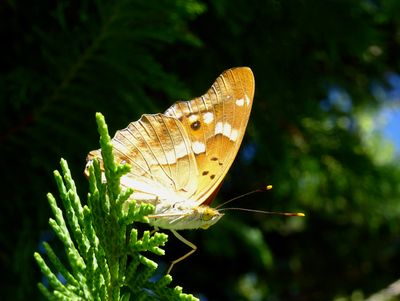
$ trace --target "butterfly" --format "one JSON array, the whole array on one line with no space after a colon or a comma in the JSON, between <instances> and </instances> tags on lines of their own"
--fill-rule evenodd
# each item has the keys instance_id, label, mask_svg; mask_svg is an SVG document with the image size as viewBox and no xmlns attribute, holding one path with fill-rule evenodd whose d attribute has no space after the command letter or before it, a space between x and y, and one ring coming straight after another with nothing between
<instances>
[{"instance_id":1,"label":"butterfly","mask_svg":"<svg viewBox=\"0 0 400 301\"><path fill-rule=\"evenodd\" d=\"M117 131L112 140L114 155L117 163L124 164L128 163L131 167L130 172L121 178L121 185L135 190L130 197L138 202L150 203L156 207L153 215L149 216L150 224L156 228L168 229L183 242L192 248L190 252L173 262L168 271L169 273L173 265L192 254L198 248L181 236L176 230L201 228L206 229L217 222L224 215L210 206L237 154L244 136L252 107L255 85L253 73L249 67L238 67L224 71L215 81L209 90L203 95L188 101L179 101L175 103L163 113L142 115L140 119L131 123L124 129ZM86 171L95 157L101 161L101 150L90 151L87 159Z\"/></svg>"}]
</instances>

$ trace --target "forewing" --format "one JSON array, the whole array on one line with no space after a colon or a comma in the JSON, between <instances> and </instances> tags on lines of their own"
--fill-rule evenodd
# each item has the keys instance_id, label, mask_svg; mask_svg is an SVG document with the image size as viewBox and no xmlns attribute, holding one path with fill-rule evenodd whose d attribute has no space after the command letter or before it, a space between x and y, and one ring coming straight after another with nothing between
<instances>
[{"instance_id":1,"label":"forewing","mask_svg":"<svg viewBox=\"0 0 400 301\"><path fill-rule=\"evenodd\" d=\"M218 188L232 164L241 144L247 125L252 105L255 85L252 70L246 67L240 67L227 70L219 76L210 89L202 96L189 101L177 102L166 111L165 115L174 117L181 122L188 135L192 152L194 154L198 172L197 189L191 198L201 204L209 204L212 200L214 193Z\"/></svg>"}]
</instances>

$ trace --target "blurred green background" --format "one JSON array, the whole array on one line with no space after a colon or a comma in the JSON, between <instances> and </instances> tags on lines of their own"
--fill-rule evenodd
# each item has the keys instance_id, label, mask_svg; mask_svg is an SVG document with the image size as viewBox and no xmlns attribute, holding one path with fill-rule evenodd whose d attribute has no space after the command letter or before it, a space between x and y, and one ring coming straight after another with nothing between
<instances>
[{"instance_id":1,"label":"blurred green background","mask_svg":"<svg viewBox=\"0 0 400 301\"><path fill-rule=\"evenodd\" d=\"M259 187L263 183L275 185L273 190L237 201L234 206L265 210L305 212L306 218L289 218L231 211L219 223L208 230L181 232L200 248L195 254L173 268L174 283L205 300L364 300L400 278L400 182L399 152L395 144L399 137L400 5L399 0L317 0L279 1L273 0L227 1L176 0L118 1L29 1L5 0L0 3L0 27L1 47L0 72L1 234L0 244L1 294L4 300L42 300L35 284L43 279L31 255L44 239L53 244L57 242L49 230L48 219L51 215L45 194L58 192L51 175L62 157L68 160L83 200L88 187L83 171L87 151L99 147L94 115L97 110L105 114L111 134L139 118L141 114L162 112L175 101L201 95L223 70L236 66L250 66L256 76L256 91L253 110L242 148L217 199L217 203ZM187 252L187 247L171 237L163 265Z\"/></svg>"}]
</instances>

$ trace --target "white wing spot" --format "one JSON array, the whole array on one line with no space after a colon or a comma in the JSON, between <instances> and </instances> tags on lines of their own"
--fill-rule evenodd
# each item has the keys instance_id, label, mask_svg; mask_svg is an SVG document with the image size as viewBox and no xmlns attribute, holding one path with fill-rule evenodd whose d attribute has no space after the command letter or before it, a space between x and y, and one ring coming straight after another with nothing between
<instances>
[{"instance_id":1,"label":"white wing spot","mask_svg":"<svg viewBox=\"0 0 400 301\"><path fill-rule=\"evenodd\" d=\"M228 123L224 123L223 134L224 136L229 137L230 137L231 131L231 125Z\"/></svg>"},{"instance_id":2,"label":"white wing spot","mask_svg":"<svg viewBox=\"0 0 400 301\"><path fill-rule=\"evenodd\" d=\"M207 112L203 114L203 119L206 124L210 124L214 119L213 113L209 112Z\"/></svg>"},{"instance_id":3,"label":"white wing spot","mask_svg":"<svg viewBox=\"0 0 400 301\"><path fill-rule=\"evenodd\" d=\"M174 145L175 151L174 156L179 159L184 157L188 155L187 146L185 142L180 142L182 143L176 144Z\"/></svg>"},{"instance_id":4,"label":"white wing spot","mask_svg":"<svg viewBox=\"0 0 400 301\"><path fill-rule=\"evenodd\" d=\"M237 129L233 129L230 135L230 140L232 141L236 141L238 137L238 135L239 133Z\"/></svg>"},{"instance_id":5,"label":"white wing spot","mask_svg":"<svg viewBox=\"0 0 400 301\"><path fill-rule=\"evenodd\" d=\"M186 144L183 142L174 145L174 149L163 152L165 156L160 156L158 157L158 161L161 165L170 164L175 164L179 159L183 158L188 155L188 150L187 152Z\"/></svg>"},{"instance_id":6,"label":"white wing spot","mask_svg":"<svg viewBox=\"0 0 400 301\"><path fill-rule=\"evenodd\" d=\"M239 106L243 106L244 104L244 100L242 97L241 99L237 99L236 101L236 105Z\"/></svg>"},{"instance_id":7,"label":"white wing spot","mask_svg":"<svg viewBox=\"0 0 400 301\"><path fill-rule=\"evenodd\" d=\"M176 162L176 156L175 152L174 152L168 151L170 152L166 152L165 155L166 157L164 162L164 158L158 160L162 164L175 164Z\"/></svg>"},{"instance_id":8,"label":"white wing spot","mask_svg":"<svg viewBox=\"0 0 400 301\"><path fill-rule=\"evenodd\" d=\"M250 103L250 100L248 96L247 95L246 93L245 95L245 99L247 107Z\"/></svg>"},{"instance_id":9,"label":"white wing spot","mask_svg":"<svg viewBox=\"0 0 400 301\"><path fill-rule=\"evenodd\" d=\"M205 152L205 150L206 148L204 143L197 141L196 141L192 143L192 147L193 151L195 154L199 154Z\"/></svg>"},{"instance_id":10,"label":"white wing spot","mask_svg":"<svg viewBox=\"0 0 400 301\"><path fill-rule=\"evenodd\" d=\"M223 123L221 122L217 122L215 129L215 135L220 134L222 134L223 130Z\"/></svg>"},{"instance_id":11,"label":"white wing spot","mask_svg":"<svg viewBox=\"0 0 400 301\"><path fill-rule=\"evenodd\" d=\"M190 123L196 122L198 120L198 116L195 114L191 115L188 117Z\"/></svg>"},{"instance_id":12,"label":"white wing spot","mask_svg":"<svg viewBox=\"0 0 400 301\"><path fill-rule=\"evenodd\" d=\"M216 124L215 131L215 135L221 134L229 138L230 138L231 133L232 129L230 124L226 122L226 123L219 122Z\"/></svg>"}]
</instances>

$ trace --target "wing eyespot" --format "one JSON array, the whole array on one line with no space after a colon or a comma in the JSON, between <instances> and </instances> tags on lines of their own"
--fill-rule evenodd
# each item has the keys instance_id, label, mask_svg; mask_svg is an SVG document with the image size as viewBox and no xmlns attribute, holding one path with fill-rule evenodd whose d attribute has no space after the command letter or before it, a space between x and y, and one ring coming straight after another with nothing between
<instances>
[{"instance_id":1,"label":"wing eyespot","mask_svg":"<svg viewBox=\"0 0 400 301\"><path fill-rule=\"evenodd\" d=\"M192 122L190 125L191 128L196 131L200 129L201 125L200 121L196 120L197 121Z\"/></svg>"}]
</instances>

